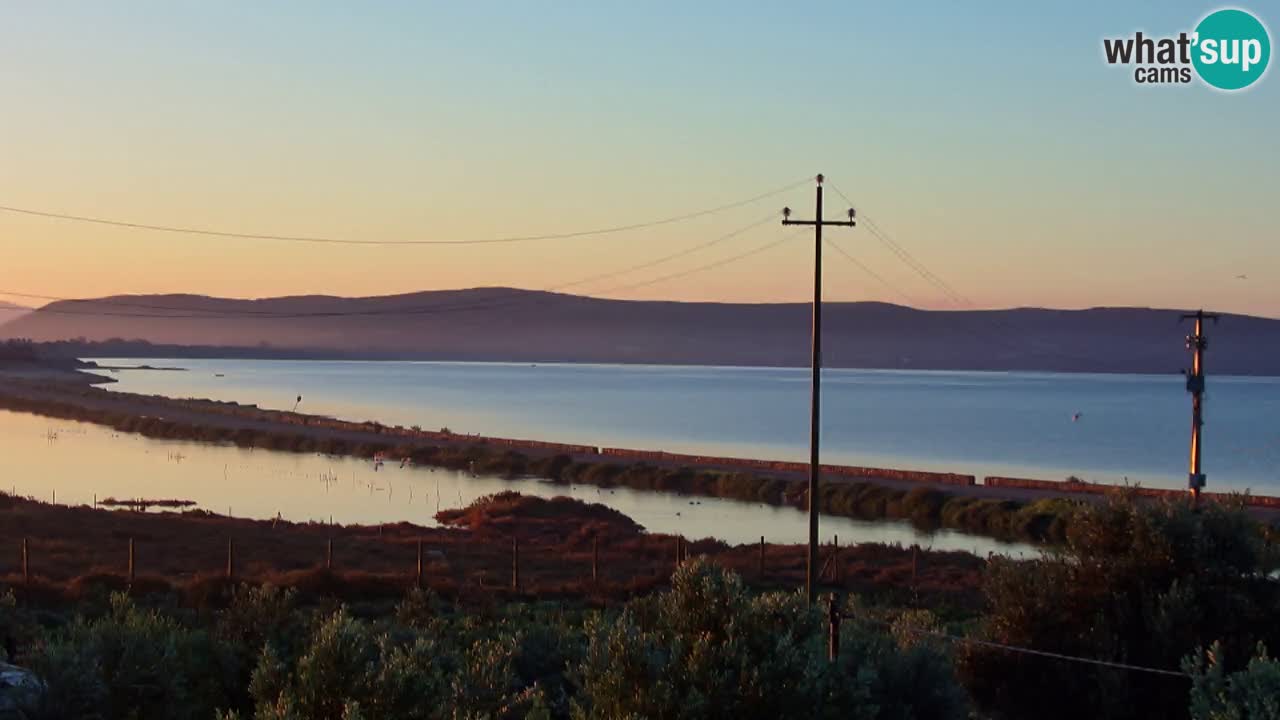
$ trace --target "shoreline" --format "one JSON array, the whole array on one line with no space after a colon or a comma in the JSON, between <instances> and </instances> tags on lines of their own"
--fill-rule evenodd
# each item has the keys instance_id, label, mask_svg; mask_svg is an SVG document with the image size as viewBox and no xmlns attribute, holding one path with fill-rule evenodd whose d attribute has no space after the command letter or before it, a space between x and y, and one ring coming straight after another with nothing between
<instances>
[{"instance_id":1,"label":"shoreline","mask_svg":"<svg viewBox=\"0 0 1280 720\"><path fill-rule=\"evenodd\" d=\"M506 477L534 476L560 482L718 497L800 508L807 506L807 464L611 448L418 430L372 422L352 422L294 412L264 410L252 405L196 399L176 399L103 390L90 380L102 378L86 373L70 373L79 377L33 378L0 374L0 408L98 424L151 437L234 444L245 447L369 457L409 458L415 463ZM981 482L969 475L833 465L823 465L823 512L864 520L908 520L921 529L952 529L999 539L1044 542L1061 542L1074 506L1124 488L1096 484L992 477ZM1280 516L1280 498L1239 496L1256 515ZM1130 492L1153 498L1180 498L1183 492L1150 488L1129 488ZM1210 499L1231 501L1233 497L1206 494Z\"/></svg>"}]
</instances>

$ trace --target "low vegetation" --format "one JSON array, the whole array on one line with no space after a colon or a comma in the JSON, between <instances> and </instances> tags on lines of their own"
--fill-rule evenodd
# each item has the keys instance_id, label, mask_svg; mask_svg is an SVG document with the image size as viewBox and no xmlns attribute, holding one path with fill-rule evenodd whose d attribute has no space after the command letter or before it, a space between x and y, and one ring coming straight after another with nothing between
<instances>
[{"instance_id":1,"label":"low vegetation","mask_svg":"<svg viewBox=\"0 0 1280 720\"><path fill-rule=\"evenodd\" d=\"M716 560L696 557L682 564L663 588L604 609L574 602L533 600L463 603L427 590L409 589L396 600L334 598L244 583L195 604L115 594L83 597L73 608L41 607L0 590L0 632L5 636L5 657L37 672L47 691L25 708L26 717L311 719L344 718L842 718L942 720L969 718L1190 718L1194 720L1262 720L1280 711L1280 666L1267 651L1279 644L1280 583L1275 552L1248 516L1238 510L1143 503L1122 495L1083 510L1061 550L1033 560L993 560L986 571L987 605L957 616L918 599L853 595L836 604L842 616L838 652L828 660L829 613L792 591L758 591ZM490 501L517 514L546 512L507 495Z\"/></svg>"},{"instance_id":2,"label":"low vegetation","mask_svg":"<svg viewBox=\"0 0 1280 720\"><path fill-rule=\"evenodd\" d=\"M29 572L22 594L44 604L71 604L126 587L129 540L134 540L136 567L133 594L190 605L205 603L231 585L225 577L230 543L234 543L234 576L237 581L296 589L311 601L328 597L352 599L397 598L416 583L418 544L423 548L423 585L453 601L475 605L494 593L527 600L559 599L612 604L668 585L679 547L741 573L755 589L792 588L803 582L805 549L797 545L768 545L762 568L759 544L732 546L713 539L681 540L669 535L645 533L633 520L609 508L566 498L543 499L506 492L480 499L464 510L441 512L445 527L425 527L404 523L369 526L234 518L202 511L140 512L61 506L0 493L0 585L24 586L19 560L24 544L29 550ZM970 613L980 603L979 580L985 561L968 554L865 544L841 547L828 568L832 585L860 593L894 598L917 597ZM519 541L520 592L510 589L513 541Z\"/></svg>"},{"instance_id":3,"label":"low vegetation","mask_svg":"<svg viewBox=\"0 0 1280 720\"><path fill-rule=\"evenodd\" d=\"M77 717L130 718L415 718L824 717L964 719L967 702L943 651L930 647L902 647L889 633L860 629L847 635L838 663L828 664L824 652L826 629L821 614L792 593L751 594L733 573L694 559L674 574L671 590L631 602L616 611L569 609L548 605L506 605L479 612L460 608L426 592L412 591L392 609L299 604L296 594L267 587L239 587L224 609L208 612L144 606L119 592L64 619L15 610L10 598L5 617L32 639L17 659L39 674L48 691L25 712L30 719Z\"/></svg>"}]
</instances>

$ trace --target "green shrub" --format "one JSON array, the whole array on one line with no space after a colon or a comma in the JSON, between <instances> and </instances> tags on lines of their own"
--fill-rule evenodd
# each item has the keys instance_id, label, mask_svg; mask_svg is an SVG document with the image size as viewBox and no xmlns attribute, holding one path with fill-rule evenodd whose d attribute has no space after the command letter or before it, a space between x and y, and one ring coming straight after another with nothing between
<instances>
[{"instance_id":1,"label":"green shrub","mask_svg":"<svg viewBox=\"0 0 1280 720\"><path fill-rule=\"evenodd\" d=\"M1228 657L1246 657L1258 641L1280 645L1280 630L1273 621L1280 608L1280 581L1268 574L1275 566L1255 521L1243 511L1214 504L1193 512L1185 503L1148 501L1125 492L1074 510L1064 546L1035 560L996 559L989 563L984 585L990 609L983 619L983 635L996 642L1083 657L1165 669L1176 669L1183 657L1221 637ZM1085 665L1065 668L1053 660L1029 658L993 649L968 646L960 656L962 674L976 700L1011 717L1035 715L1043 718L1186 717L1186 679Z\"/></svg>"},{"instance_id":2,"label":"green shrub","mask_svg":"<svg viewBox=\"0 0 1280 720\"><path fill-rule=\"evenodd\" d=\"M1280 717L1280 663L1268 656L1265 646L1259 645L1254 656L1243 670L1232 673L1227 672L1222 661L1222 648L1216 643L1207 654L1186 658L1183 669L1194 678L1191 692L1190 713L1192 720L1270 720Z\"/></svg>"},{"instance_id":3,"label":"green shrub","mask_svg":"<svg viewBox=\"0 0 1280 720\"><path fill-rule=\"evenodd\" d=\"M211 640L207 632L187 629L154 611L138 609L124 594L115 594L110 613L93 621L78 620L54 637L31 658L31 666L48 686L44 706L37 711L39 717L172 718L205 718L213 708L228 707L227 686L234 682L226 656Z\"/></svg>"},{"instance_id":4,"label":"green shrub","mask_svg":"<svg viewBox=\"0 0 1280 720\"><path fill-rule=\"evenodd\" d=\"M579 666L581 693L574 706L576 718L662 717L667 718L824 717L949 719L966 717L963 698L943 658L923 646L905 654L886 636L852 630L836 664L827 663L825 649L826 626L822 614L796 594L772 593L753 597L747 593L739 577L695 558L678 568L668 593L630 602L616 619L599 619L590 627L587 654ZM940 683L936 690L913 686L915 682Z\"/></svg>"}]
</instances>

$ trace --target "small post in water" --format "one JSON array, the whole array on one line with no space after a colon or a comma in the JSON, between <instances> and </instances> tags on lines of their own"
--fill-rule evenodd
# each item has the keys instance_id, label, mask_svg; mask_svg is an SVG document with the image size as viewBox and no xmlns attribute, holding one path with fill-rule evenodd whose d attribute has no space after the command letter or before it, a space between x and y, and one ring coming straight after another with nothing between
<instances>
[{"instance_id":1,"label":"small post in water","mask_svg":"<svg viewBox=\"0 0 1280 720\"><path fill-rule=\"evenodd\" d=\"M759 548L758 567L757 572L759 581L763 581L765 573L765 553L766 549L765 538L762 534L760 538Z\"/></svg>"}]
</instances>

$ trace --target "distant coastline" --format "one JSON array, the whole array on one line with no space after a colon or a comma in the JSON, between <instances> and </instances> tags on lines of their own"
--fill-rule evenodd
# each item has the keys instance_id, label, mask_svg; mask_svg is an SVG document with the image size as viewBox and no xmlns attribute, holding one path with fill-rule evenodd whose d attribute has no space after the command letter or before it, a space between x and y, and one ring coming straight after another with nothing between
<instances>
[{"instance_id":1,"label":"distant coastline","mask_svg":"<svg viewBox=\"0 0 1280 720\"><path fill-rule=\"evenodd\" d=\"M37 344L47 356L96 363L107 358L127 358L139 360L212 360L406 362L598 365L679 367L726 367L794 369L807 368L807 364L794 364L707 362L669 362L630 360L601 360L554 356L530 358L515 358L496 355L471 355L371 352L317 348L277 348L271 347L151 344L143 341L97 342L57 341ZM827 364L824 369L840 370L947 372L1039 372L1069 374L1139 375L1180 375L1182 370L1090 369L1047 369L1041 368L888 366ZM129 366L99 366L93 369L183 371L183 367L159 367L144 364ZM1280 377L1280 366L1273 370L1253 372L1215 372L1215 376Z\"/></svg>"},{"instance_id":2,"label":"distant coastline","mask_svg":"<svg viewBox=\"0 0 1280 720\"><path fill-rule=\"evenodd\" d=\"M506 288L477 288L358 298L318 296L246 300L187 295L125 296L51 304L0 325L0 337L33 339L50 354L62 357L168 357L261 359L396 360L479 362L582 363L760 367L800 367L809 365L810 308L806 303L738 303L627 301ZM1106 307L1077 310L1022 308L991 310L927 310L876 302L829 302L824 304L824 365L834 368L865 369L1173 374L1188 365L1180 309ZM1213 328L1209 374L1280 376L1280 319L1225 314Z\"/></svg>"}]
</instances>

